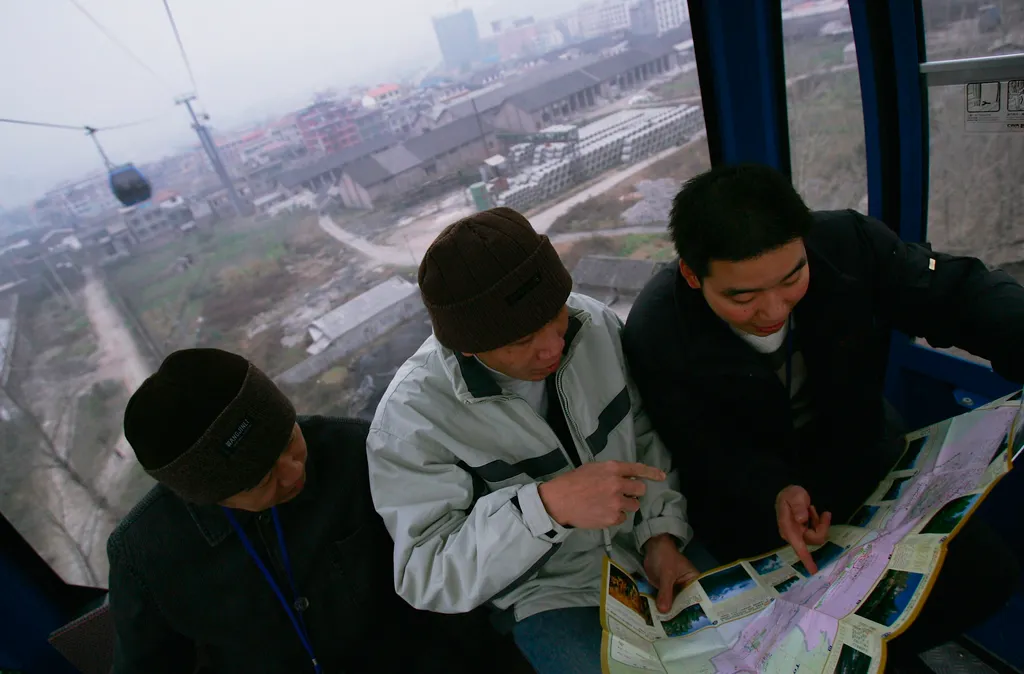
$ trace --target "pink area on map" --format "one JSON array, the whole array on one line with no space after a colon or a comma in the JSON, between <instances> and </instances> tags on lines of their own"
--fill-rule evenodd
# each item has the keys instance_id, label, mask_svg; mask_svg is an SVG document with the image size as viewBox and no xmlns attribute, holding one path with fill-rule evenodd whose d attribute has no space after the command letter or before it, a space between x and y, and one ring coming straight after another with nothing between
<instances>
[{"instance_id":1,"label":"pink area on map","mask_svg":"<svg viewBox=\"0 0 1024 674\"><path fill-rule=\"evenodd\" d=\"M1002 442L1017 411L1017 407L999 407L991 410L980 410L956 417L951 421L943 444L938 455L934 470L939 471L962 470L976 464L987 466L996 450Z\"/></svg>"}]
</instances>

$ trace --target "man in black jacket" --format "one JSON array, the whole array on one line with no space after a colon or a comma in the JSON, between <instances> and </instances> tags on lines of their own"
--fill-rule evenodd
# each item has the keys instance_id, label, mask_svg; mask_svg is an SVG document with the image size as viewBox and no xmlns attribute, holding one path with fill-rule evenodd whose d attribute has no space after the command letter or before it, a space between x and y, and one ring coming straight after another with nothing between
<instances>
[{"instance_id":1,"label":"man in black jacket","mask_svg":"<svg viewBox=\"0 0 1024 674\"><path fill-rule=\"evenodd\" d=\"M927 338L934 347L957 346L990 360L996 372L1013 381L1024 381L1024 289L1003 272L989 270L977 259L944 255L902 241L881 222L852 211L810 212L785 176L765 166L747 165L713 169L690 180L675 198L669 228L681 261L652 278L633 305L623 336L628 363L655 427L677 461L696 537L722 562L753 556L790 543L814 570L806 545L823 543L831 522L845 522L901 456L903 430L882 396L890 329ZM956 538L924 615L897 642L916 652L969 625L941 619L944 600L949 614L976 621L1001 607L1021 575L1012 555L984 523L972 521ZM973 609L951 609L965 597L954 579L967 577Z\"/></svg>"},{"instance_id":2,"label":"man in black jacket","mask_svg":"<svg viewBox=\"0 0 1024 674\"><path fill-rule=\"evenodd\" d=\"M391 538L372 505L364 447L369 425L363 421L297 416L290 402L265 375L243 357L214 349L192 349L173 353L130 399L124 417L125 434L144 469L160 482L123 520L108 540L110 605L117 631L114 673L247 672L472 672L493 659L496 644L488 627L475 616L445 616L416 611L394 593Z\"/></svg>"}]
</instances>

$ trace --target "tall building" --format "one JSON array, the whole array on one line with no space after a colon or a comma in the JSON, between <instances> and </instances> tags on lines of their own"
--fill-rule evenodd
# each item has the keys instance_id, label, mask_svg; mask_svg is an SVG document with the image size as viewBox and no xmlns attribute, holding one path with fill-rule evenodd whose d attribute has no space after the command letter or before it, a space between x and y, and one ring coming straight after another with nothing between
<instances>
[{"instance_id":1,"label":"tall building","mask_svg":"<svg viewBox=\"0 0 1024 674\"><path fill-rule=\"evenodd\" d=\"M630 25L631 32L636 35L659 35L674 29L688 21L688 8L686 0L639 0L629 7Z\"/></svg>"},{"instance_id":2,"label":"tall building","mask_svg":"<svg viewBox=\"0 0 1024 674\"><path fill-rule=\"evenodd\" d=\"M659 34L658 16L655 4L655 0L640 0L629 7L630 19L630 30L634 35L643 36L655 36Z\"/></svg>"},{"instance_id":3,"label":"tall building","mask_svg":"<svg viewBox=\"0 0 1024 674\"><path fill-rule=\"evenodd\" d=\"M468 68L472 64L480 59L480 37L475 17L473 11L467 8L458 12L434 17L433 24L446 67L450 69Z\"/></svg>"},{"instance_id":4,"label":"tall building","mask_svg":"<svg viewBox=\"0 0 1024 674\"><path fill-rule=\"evenodd\" d=\"M654 0L655 10L657 19L658 33L664 33L678 27L689 20L688 6L686 0Z\"/></svg>"},{"instance_id":5,"label":"tall building","mask_svg":"<svg viewBox=\"0 0 1024 674\"><path fill-rule=\"evenodd\" d=\"M590 38L630 28L630 11L626 0L601 0L583 5L578 9L579 15L580 30L584 38Z\"/></svg>"}]
</instances>

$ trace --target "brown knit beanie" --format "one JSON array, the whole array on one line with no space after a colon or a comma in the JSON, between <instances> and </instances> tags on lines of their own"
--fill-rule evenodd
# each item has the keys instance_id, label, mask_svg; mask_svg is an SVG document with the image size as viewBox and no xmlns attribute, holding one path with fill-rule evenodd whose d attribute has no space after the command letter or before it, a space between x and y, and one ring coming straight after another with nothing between
<instances>
[{"instance_id":1,"label":"brown knit beanie","mask_svg":"<svg viewBox=\"0 0 1024 674\"><path fill-rule=\"evenodd\" d=\"M572 287L572 280L547 236L537 234L525 217L510 208L500 207L477 213L449 225L429 247L419 267L418 280L424 302L431 317L435 336L441 344L457 352L477 354L511 344L538 330L555 318L565 304Z\"/></svg>"},{"instance_id":2,"label":"brown knit beanie","mask_svg":"<svg viewBox=\"0 0 1024 674\"><path fill-rule=\"evenodd\" d=\"M217 349L187 349L172 353L130 398L124 414L124 432L145 472L187 501L198 504L214 504L258 484L274 465L287 446L295 425L296 413L291 403L269 378L244 357Z\"/></svg>"}]
</instances>

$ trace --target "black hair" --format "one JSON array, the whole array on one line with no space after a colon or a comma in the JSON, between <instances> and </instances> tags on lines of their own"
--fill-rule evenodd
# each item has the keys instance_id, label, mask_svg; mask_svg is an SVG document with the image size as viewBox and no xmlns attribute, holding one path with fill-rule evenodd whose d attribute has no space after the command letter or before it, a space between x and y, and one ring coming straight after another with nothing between
<instances>
[{"instance_id":1,"label":"black hair","mask_svg":"<svg viewBox=\"0 0 1024 674\"><path fill-rule=\"evenodd\" d=\"M670 215L669 230L677 254L700 279L707 277L711 260L738 261L751 259L806 235L812 223L811 212L786 176L769 166L756 164L740 164L713 168L687 181L674 199Z\"/></svg>"}]
</instances>

